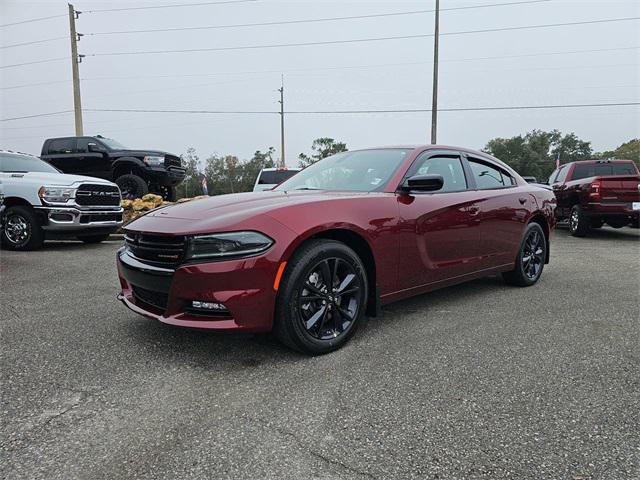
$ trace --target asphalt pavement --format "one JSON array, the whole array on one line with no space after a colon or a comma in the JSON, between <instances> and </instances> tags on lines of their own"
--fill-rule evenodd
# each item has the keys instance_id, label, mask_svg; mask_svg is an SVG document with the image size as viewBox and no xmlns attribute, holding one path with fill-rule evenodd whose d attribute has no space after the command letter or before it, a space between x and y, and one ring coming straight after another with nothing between
<instances>
[{"instance_id":1,"label":"asphalt pavement","mask_svg":"<svg viewBox=\"0 0 640 480\"><path fill-rule=\"evenodd\" d=\"M527 289L508 287L497 276L450 288L385 307L381 317L370 319L343 350L313 359L290 351L265 335L226 335L177 329L137 316L115 300L118 286L115 264L116 240L93 246L70 242L47 243L42 251L24 253L0 251L0 479L118 479L213 478L218 479L395 478L640 479L640 230L605 228L584 239L571 238L565 229L554 232L551 258L538 285Z\"/></svg>"}]
</instances>

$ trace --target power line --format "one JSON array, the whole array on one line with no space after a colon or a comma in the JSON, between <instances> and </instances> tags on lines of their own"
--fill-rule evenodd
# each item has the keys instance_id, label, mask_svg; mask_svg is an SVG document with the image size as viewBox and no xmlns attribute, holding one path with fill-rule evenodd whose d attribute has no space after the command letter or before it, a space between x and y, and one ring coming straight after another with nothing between
<instances>
[{"instance_id":1,"label":"power line","mask_svg":"<svg viewBox=\"0 0 640 480\"><path fill-rule=\"evenodd\" d=\"M50 116L65 114L73 112L72 110L64 110L66 111L51 112L31 115L16 117L0 119L1 122L32 118Z\"/></svg>"},{"instance_id":2,"label":"power line","mask_svg":"<svg viewBox=\"0 0 640 480\"><path fill-rule=\"evenodd\" d=\"M56 18L62 17L66 17L66 14L62 14L60 15L54 15L50 16L31 19L16 22L0 25L0 28L11 26L24 24L28 23L41 21Z\"/></svg>"},{"instance_id":3,"label":"power line","mask_svg":"<svg viewBox=\"0 0 640 480\"><path fill-rule=\"evenodd\" d=\"M34 61L21 63L17 64L5 65L0 66L0 69L4 69L8 68L24 66L29 65L45 63L63 60L67 60L71 57L60 57L56 58Z\"/></svg>"},{"instance_id":4,"label":"power line","mask_svg":"<svg viewBox=\"0 0 640 480\"><path fill-rule=\"evenodd\" d=\"M70 81L70 79L66 79L68 80L63 80L44 82L33 83L29 84L25 84L9 86L4 86L0 87L0 90L7 90L25 88L37 86L42 86L55 84L66 83Z\"/></svg>"},{"instance_id":5,"label":"power line","mask_svg":"<svg viewBox=\"0 0 640 480\"><path fill-rule=\"evenodd\" d=\"M269 26L338 21L399 16L433 13L433 9L427 10L420 10L374 14L334 17L327 17L311 19L249 23L219 25L188 27L181 27L150 29L98 32L86 34L90 36L124 34L147 33L217 29L224 29L246 27ZM441 9L441 11L450 11L483 8L540 3L545 3L552 0L528 0L514 2L456 7Z\"/></svg>"},{"instance_id":6,"label":"power line","mask_svg":"<svg viewBox=\"0 0 640 480\"><path fill-rule=\"evenodd\" d=\"M640 105L640 102L622 102L618 103L565 104L543 105L506 106L498 107L471 107L449 108L439 108L439 111L450 112L477 111L522 110L545 109L607 107L628 106L635 106ZM86 109L86 111L99 112L140 113L173 113L196 114L280 114L280 111L232 111L210 110L173 110L151 109ZM373 109L371 110L320 110L298 111L287 111L283 113L288 114L307 115L320 114L370 114L393 113L422 113L431 112L431 109Z\"/></svg>"},{"instance_id":7,"label":"power line","mask_svg":"<svg viewBox=\"0 0 640 480\"><path fill-rule=\"evenodd\" d=\"M158 50L123 52L110 52L87 54L92 57L103 56L140 55L176 53L194 53L199 52L222 51L240 50L302 46L342 44L407 39L434 37L433 34L417 34L413 35L409 35L340 40L274 44L252 45L221 47L168 50ZM510 27L443 33L440 35L458 35L507 31L580 25L606 23L636 20L640 19L640 17L625 17L625 18L572 22L524 26Z\"/></svg>"},{"instance_id":8,"label":"power line","mask_svg":"<svg viewBox=\"0 0 640 480\"><path fill-rule=\"evenodd\" d=\"M8 45L2 45L1 44L0 49L4 49L17 47L31 45L38 44L67 39L69 37L63 36L65 37L58 37L33 41L21 43Z\"/></svg>"},{"instance_id":9,"label":"power line","mask_svg":"<svg viewBox=\"0 0 640 480\"><path fill-rule=\"evenodd\" d=\"M106 9L88 10L81 11L83 13L91 13L114 12L137 10L154 9L201 6L224 4L236 4L260 1L261 0L225 0L221 1L217 1L194 3L180 4L158 5L139 7L127 7Z\"/></svg>"}]
</instances>

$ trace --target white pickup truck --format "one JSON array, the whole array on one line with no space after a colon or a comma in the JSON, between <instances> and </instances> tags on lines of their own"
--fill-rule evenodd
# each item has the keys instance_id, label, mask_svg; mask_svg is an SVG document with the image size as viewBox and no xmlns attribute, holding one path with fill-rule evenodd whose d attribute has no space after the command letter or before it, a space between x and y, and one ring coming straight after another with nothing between
<instances>
[{"instance_id":1,"label":"white pickup truck","mask_svg":"<svg viewBox=\"0 0 640 480\"><path fill-rule=\"evenodd\" d=\"M0 150L0 183L4 192L4 208L1 238L3 248L14 250L33 250L41 247L45 239L76 238L87 243L96 243L106 240L123 222L120 191L116 184L102 179L73 175L63 174L47 163L34 156L30 155Z\"/></svg>"}]
</instances>

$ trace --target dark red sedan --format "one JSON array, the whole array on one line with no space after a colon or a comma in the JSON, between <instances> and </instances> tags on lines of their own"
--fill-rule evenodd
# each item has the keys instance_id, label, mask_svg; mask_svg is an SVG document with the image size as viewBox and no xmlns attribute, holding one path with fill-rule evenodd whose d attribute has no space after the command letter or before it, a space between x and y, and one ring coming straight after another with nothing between
<instances>
[{"instance_id":1,"label":"dark red sedan","mask_svg":"<svg viewBox=\"0 0 640 480\"><path fill-rule=\"evenodd\" d=\"M204 329L256 331L272 331L291 348L314 354L328 352L341 346L353 335L364 315L375 315L380 305L480 277L501 273L509 285L530 286L537 282L549 257L549 241L554 222L554 193L528 184L506 164L486 154L465 148L430 146L381 148L344 152L319 161L270 191L219 196L157 209L126 226L125 246L118 251L117 262L122 291L119 297L132 311L171 325Z\"/></svg>"}]
</instances>

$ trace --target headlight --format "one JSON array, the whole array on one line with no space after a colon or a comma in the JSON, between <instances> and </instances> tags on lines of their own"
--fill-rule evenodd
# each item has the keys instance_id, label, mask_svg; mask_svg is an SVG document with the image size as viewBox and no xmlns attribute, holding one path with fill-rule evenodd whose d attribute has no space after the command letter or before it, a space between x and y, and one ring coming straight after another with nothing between
<instances>
[{"instance_id":1,"label":"headlight","mask_svg":"<svg viewBox=\"0 0 640 480\"><path fill-rule=\"evenodd\" d=\"M150 166L160 166L164 165L165 160L164 156L145 156L143 159L144 163L145 163Z\"/></svg>"},{"instance_id":2,"label":"headlight","mask_svg":"<svg viewBox=\"0 0 640 480\"><path fill-rule=\"evenodd\" d=\"M70 199L75 198L76 189L74 188L61 187L51 186L42 186L38 192L39 197L43 200L47 202L65 202Z\"/></svg>"},{"instance_id":3,"label":"headlight","mask_svg":"<svg viewBox=\"0 0 640 480\"><path fill-rule=\"evenodd\" d=\"M272 239L260 233L251 231L245 231L241 232L236 232L213 234L194 235L190 240L187 255L188 259L229 257L236 256L248 256L257 254L266 250L275 242Z\"/></svg>"}]
</instances>

